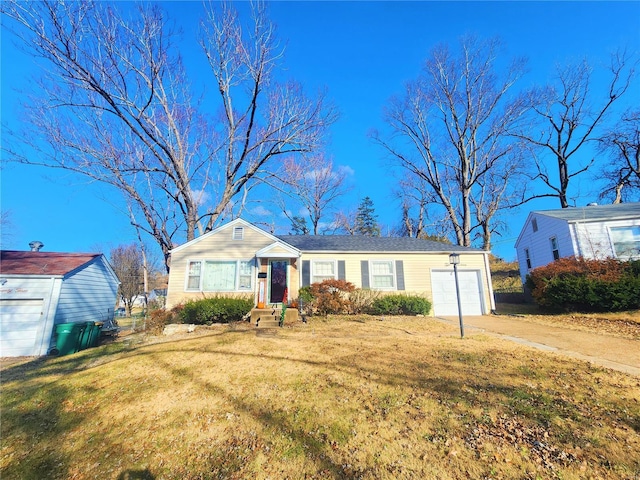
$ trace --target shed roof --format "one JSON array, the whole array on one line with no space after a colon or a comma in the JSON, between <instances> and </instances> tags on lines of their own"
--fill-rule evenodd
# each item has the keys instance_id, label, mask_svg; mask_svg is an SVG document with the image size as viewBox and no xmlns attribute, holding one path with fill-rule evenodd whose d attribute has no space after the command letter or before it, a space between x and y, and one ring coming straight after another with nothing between
<instances>
[{"instance_id":1,"label":"shed roof","mask_svg":"<svg viewBox=\"0 0 640 480\"><path fill-rule=\"evenodd\" d=\"M405 237L377 237L358 235L277 235L277 238L302 251L372 252L459 252L482 253L483 250L449 244L430 240Z\"/></svg>"},{"instance_id":2,"label":"shed roof","mask_svg":"<svg viewBox=\"0 0 640 480\"><path fill-rule=\"evenodd\" d=\"M630 218L640 218L640 202L626 203L606 205L599 205L551 210L534 211L533 213L548 216L565 220L568 222L591 221L600 221Z\"/></svg>"},{"instance_id":3,"label":"shed roof","mask_svg":"<svg viewBox=\"0 0 640 480\"><path fill-rule=\"evenodd\" d=\"M100 254L65 253L34 251L20 251L2 250L0 253L0 274L7 275L64 275L92 261L96 258L102 256Z\"/></svg>"}]
</instances>

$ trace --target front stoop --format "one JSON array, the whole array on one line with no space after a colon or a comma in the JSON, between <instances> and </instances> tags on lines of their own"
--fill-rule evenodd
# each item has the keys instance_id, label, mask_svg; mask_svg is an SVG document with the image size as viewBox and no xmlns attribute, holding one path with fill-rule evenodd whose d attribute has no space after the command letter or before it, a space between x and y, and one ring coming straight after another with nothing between
<instances>
[{"instance_id":1,"label":"front stoop","mask_svg":"<svg viewBox=\"0 0 640 480\"><path fill-rule=\"evenodd\" d=\"M255 308L251 310L251 324L258 328L278 328L281 315L281 308L272 307L274 308L269 308L261 309ZM294 308L287 308L285 312L285 324L289 324L298 321L298 311Z\"/></svg>"}]
</instances>

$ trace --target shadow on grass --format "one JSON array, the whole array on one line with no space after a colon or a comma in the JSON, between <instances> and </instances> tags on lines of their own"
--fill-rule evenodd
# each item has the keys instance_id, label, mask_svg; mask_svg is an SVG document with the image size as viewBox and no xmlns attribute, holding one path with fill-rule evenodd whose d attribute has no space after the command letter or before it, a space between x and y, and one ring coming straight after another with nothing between
<instances>
[{"instance_id":1,"label":"shadow on grass","mask_svg":"<svg viewBox=\"0 0 640 480\"><path fill-rule=\"evenodd\" d=\"M20 392L8 392L3 387L2 412L2 422L0 426L0 435L3 445L9 437L12 442L36 443L54 445L69 431L77 427L83 420L82 416L63 412L63 404L69 393L67 389L59 384L45 388L26 388L26 396ZM40 449L35 453L29 447L18 450L25 454L8 462L0 472L0 476L4 479L66 478L73 459L67 458L54 448Z\"/></svg>"},{"instance_id":2,"label":"shadow on grass","mask_svg":"<svg viewBox=\"0 0 640 480\"><path fill-rule=\"evenodd\" d=\"M376 350L375 339L363 344L361 351L336 356L331 360L314 360L303 351L298 358L281 354L275 346L273 351L265 353L241 353L227 349L224 342L194 350L192 342L230 335L256 335L254 330L239 331L227 330L191 338L168 340L168 345L125 345L111 350L104 347L67 357L39 360L12 367L2 372L3 381L17 380L8 393L13 396L3 399L3 419L2 438L42 438L54 445L54 441L81 424L86 414L61 413L61 407L69 393L58 381L27 391L18 383L21 379L36 380L44 376L70 373L96 366L107 367L109 363L125 359L130 362L134 357L152 356L155 365L172 374L177 382L189 382L208 395L220 396L231 408L252 418L274 434L267 438L287 438L293 445L294 452L312 460L319 472L326 472L327 478L352 478L365 472L353 472L340 462L332 460L332 445L309 432L321 428L304 428L287 412L274 405L253 401L251 395L239 396L223 385L215 384L200 377L200 368L215 368L233 364L233 358L247 359L267 370L290 364L303 365L309 384L334 372L344 374L349 381L335 387L345 389L344 398L358 398L357 384L367 382L390 387L408 387L428 394L442 405L443 414L462 410L470 413L475 406L492 405L499 411L516 415L524 421L548 427L556 417L571 418L586 428L590 422L571 401L554 390L539 391L526 386L526 371L533 375L570 375L572 370L568 362L554 362L555 370L540 370L511 354L502 354L499 350L467 351L468 340L460 340L459 349L454 340L432 348L424 358L402 354L401 348L394 352ZM233 436L215 445L203 460L209 473L227 478L239 473L259 454L260 444L253 439L242 437L242 432L234 432ZM3 478L64 478L73 459L64 458L54 447L42 454L42 448L22 465L23 459L16 459L3 472ZM208 360L198 366L175 366L169 361L174 354L196 352ZM123 470L118 479L154 479L150 470ZM573 432L555 427L558 434L571 438ZM631 415L627 421L637 431L637 421ZM49 468L52 475L38 476ZM269 339L274 342L287 341L287 338ZM611 403L613 399L601 398L601 402ZM403 362L401 369L394 367L394 363Z\"/></svg>"},{"instance_id":3,"label":"shadow on grass","mask_svg":"<svg viewBox=\"0 0 640 480\"><path fill-rule=\"evenodd\" d=\"M143 470L127 470L121 473L117 478L117 480L155 480L155 476L151 473L149 469L145 469Z\"/></svg>"}]
</instances>

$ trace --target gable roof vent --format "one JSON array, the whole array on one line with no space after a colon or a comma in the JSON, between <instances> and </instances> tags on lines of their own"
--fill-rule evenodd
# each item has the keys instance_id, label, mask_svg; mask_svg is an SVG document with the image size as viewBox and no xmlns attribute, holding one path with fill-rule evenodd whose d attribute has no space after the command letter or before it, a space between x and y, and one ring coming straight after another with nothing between
<instances>
[{"instance_id":1,"label":"gable roof vent","mask_svg":"<svg viewBox=\"0 0 640 480\"><path fill-rule=\"evenodd\" d=\"M233 240L243 240L244 234L244 228L242 227L234 227L232 236Z\"/></svg>"},{"instance_id":2,"label":"gable roof vent","mask_svg":"<svg viewBox=\"0 0 640 480\"><path fill-rule=\"evenodd\" d=\"M33 241L29 243L29 247L30 246L32 252L39 252L44 245L42 242L38 241Z\"/></svg>"}]
</instances>

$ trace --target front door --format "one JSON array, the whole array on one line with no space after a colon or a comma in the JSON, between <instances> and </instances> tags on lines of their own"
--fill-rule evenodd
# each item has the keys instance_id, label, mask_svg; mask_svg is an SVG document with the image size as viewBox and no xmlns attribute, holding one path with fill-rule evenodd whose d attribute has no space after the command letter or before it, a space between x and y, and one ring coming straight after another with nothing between
<instances>
[{"instance_id":1,"label":"front door","mask_svg":"<svg viewBox=\"0 0 640 480\"><path fill-rule=\"evenodd\" d=\"M289 260L272 260L270 263L270 278L269 282L270 290L269 303L274 304L286 301L285 297L287 290L287 268L289 264Z\"/></svg>"}]
</instances>

